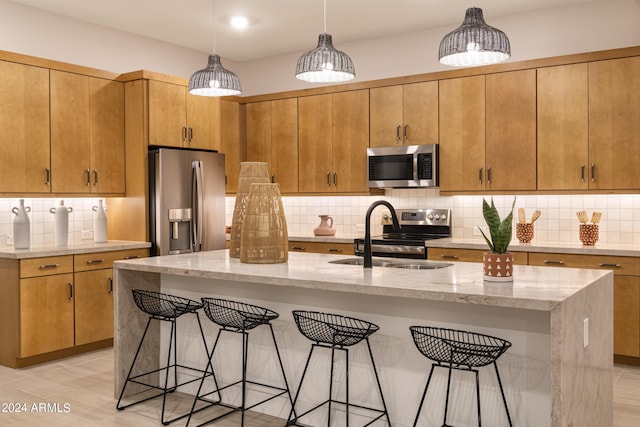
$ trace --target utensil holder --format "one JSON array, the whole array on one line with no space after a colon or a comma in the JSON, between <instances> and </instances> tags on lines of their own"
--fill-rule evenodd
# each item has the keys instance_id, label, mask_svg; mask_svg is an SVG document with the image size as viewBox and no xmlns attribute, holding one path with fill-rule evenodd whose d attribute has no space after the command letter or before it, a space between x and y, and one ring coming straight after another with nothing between
<instances>
[{"instance_id":1,"label":"utensil holder","mask_svg":"<svg viewBox=\"0 0 640 427\"><path fill-rule=\"evenodd\" d=\"M598 241L599 237L599 228L598 224L579 224L579 237L584 246L593 246Z\"/></svg>"},{"instance_id":2,"label":"utensil holder","mask_svg":"<svg viewBox=\"0 0 640 427\"><path fill-rule=\"evenodd\" d=\"M530 243L534 236L534 227L533 223L516 223L516 236L520 244Z\"/></svg>"}]
</instances>

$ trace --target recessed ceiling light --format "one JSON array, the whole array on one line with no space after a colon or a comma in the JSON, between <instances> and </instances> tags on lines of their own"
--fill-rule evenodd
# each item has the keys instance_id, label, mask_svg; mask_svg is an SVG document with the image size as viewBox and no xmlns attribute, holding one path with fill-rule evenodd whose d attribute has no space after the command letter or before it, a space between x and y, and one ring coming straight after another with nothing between
<instances>
[{"instance_id":1,"label":"recessed ceiling light","mask_svg":"<svg viewBox=\"0 0 640 427\"><path fill-rule=\"evenodd\" d=\"M233 28L238 29L244 29L248 27L249 21L247 17L243 16L234 16L230 18L230 23Z\"/></svg>"}]
</instances>

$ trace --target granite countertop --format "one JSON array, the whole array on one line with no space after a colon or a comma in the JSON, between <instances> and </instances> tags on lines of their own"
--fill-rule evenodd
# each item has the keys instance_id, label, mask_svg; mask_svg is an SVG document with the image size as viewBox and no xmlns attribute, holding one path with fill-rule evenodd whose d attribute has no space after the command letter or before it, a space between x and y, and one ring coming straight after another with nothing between
<instances>
[{"instance_id":1,"label":"granite countertop","mask_svg":"<svg viewBox=\"0 0 640 427\"><path fill-rule=\"evenodd\" d=\"M456 262L447 268L431 270L418 270L378 267L363 270L362 266L332 264L328 262L346 257L342 255L303 253L289 253L289 262L277 264L254 264L240 263L239 259L229 257L227 249L191 254L165 256L114 262L117 269L242 282L262 283L274 286L293 287L406 298L412 298L546 311L550 311L559 304L599 280L612 280L613 272L597 270L525 266L514 266L514 281L510 283L487 282L483 280L482 264Z\"/></svg>"},{"instance_id":2,"label":"granite countertop","mask_svg":"<svg viewBox=\"0 0 640 427\"><path fill-rule=\"evenodd\" d=\"M529 244L520 244L516 241L510 244L509 249L510 252L546 252L585 255L633 256L640 256L640 245L634 245L598 243L594 246L585 246L578 243L556 242L533 242ZM430 240L425 242L425 247L440 248L473 249L487 250L487 243L482 239L460 238L445 238L441 239Z\"/></svg>"},{"instance_id":3,"label":"granite countertop","mask_svg":"<svg viewBox=\"0 0 640 427\"><path fill-rule=\"evenodd\" d=\"M20 259L67 255L113 251L135 249L150 248L152 243L140 241L111 240L106 243L95 243L91 241L78 243L71 243L63 247L53 245L33 246L29 249L16 249L11 246L0 247L0 258L11 259Z\"/></svg>"}]
</instances>

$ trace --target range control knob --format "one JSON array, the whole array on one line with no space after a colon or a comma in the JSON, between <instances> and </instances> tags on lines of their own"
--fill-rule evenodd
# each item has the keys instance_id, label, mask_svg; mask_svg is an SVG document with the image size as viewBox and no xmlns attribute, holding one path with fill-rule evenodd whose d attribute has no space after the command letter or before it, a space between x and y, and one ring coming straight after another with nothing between
<instances>
[{"instance_id":1,"label":"range control knob","mask_svg":"<svg viewBox=\"0 0 640 427\"><path fill-rule=\"evenodd\" d=\"M445 220L447 219L447 215L446 214L442 214L440 217L441 220Z\"/></svg>"},{"instance_id":2,"label":"range control knob","mask_svg":"<svg viewBox=\"0 0 640 427\"><path fill-rule=\"evenodd\" d=\"M435 217L431 214L430 214L426 217L430 220L433 220L434 218Z\"/></svg>"},{"instance_id":3,"label":"range control knob","mask_svg":"<svg viewBox=\"0 0 640 427\"><path fill-rule=\"evenodd\" d=\"M440 215L435 215L435 219L438 220L440 219Z\"/></svg>"}]
</instances>

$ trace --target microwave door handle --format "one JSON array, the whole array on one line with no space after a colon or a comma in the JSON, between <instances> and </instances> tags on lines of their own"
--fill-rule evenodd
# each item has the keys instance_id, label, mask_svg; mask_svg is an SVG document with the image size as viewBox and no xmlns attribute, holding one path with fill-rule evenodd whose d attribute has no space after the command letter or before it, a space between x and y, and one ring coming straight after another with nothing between
<instances>
[{"instance_id":1,"label":"microwave door handle","mask_svg":"<svg viewBox=\"0 0 640 427\"><path fill-rule=\"evenodd\" d=\"M413 178L414 182L417 182L418 180L418 155L419 154L415 153L413 155Z\"/></svg>"}]
</instances>

